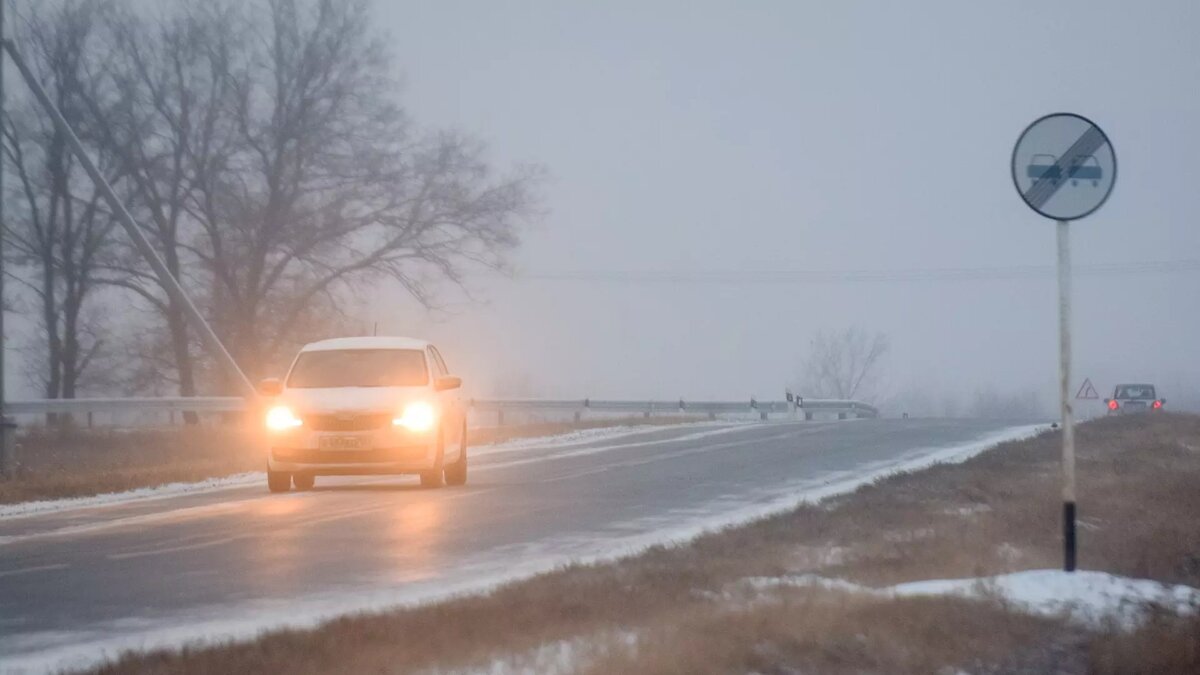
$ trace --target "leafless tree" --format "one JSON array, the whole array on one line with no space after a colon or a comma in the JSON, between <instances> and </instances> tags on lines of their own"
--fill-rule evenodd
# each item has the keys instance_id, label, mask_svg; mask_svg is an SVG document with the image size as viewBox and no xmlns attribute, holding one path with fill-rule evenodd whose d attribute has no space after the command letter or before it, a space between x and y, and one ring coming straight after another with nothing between
<instances>
[{"instance_id":1,"label":"leafless tree","mask_svg":"<svg viewBox=\"0 0 1200 675\"><path fill-rule=\"evenodd\" d=\"M170 270L187 287L236 358L252 377L276 367L298 343L338 330L348 301L391 279L429 307L447 283L462 286L471 268L502 268L524 219L535 213L536 167L497 173L479 141L454 131L425 131L414 125L397 102L393 65L363 0L260 0L168 5L152 16L120 0L62 0L30 9L21 47L54 67L44 76L60 107L91 147ZM44 116L31 113L4 131L30 207L21 221L21 249L57 277L41 284L49 349L76 372L100 343L77 344L84 332L72 325L59 337L57 321L86 314L59 311L62 303L80 305L98 281L123 291L159 318L156 331L137 340L143 367L133 374L138 381L173 381L183 395L195 394L204 378L221 388L208 361L200 359L182 312L122 236L108 237L113 224L91 185L77 179L74 161ZM79 16L66 33L47 32L40 17ZM61 285L68 287L67 301L58 299Z\"/></svg>"},{"instance_id":2,"label":"leafless tree","mask_svg":"<svg viewBox=\"0 0 1200 675\"><path fill-rule=\"evenodd\" d=\"M155 245L169 272L204 300L210 276L196 264L194 249L197 232L190 208L197 197L197 183L227 156L226 145L233 140L228 104L230 44L238 39L237 25L227 7L204 5L197 8L182 6L149 20L126 7L117 7L108 20L115 46L114 66L110 69L112 102L88 98L104 148L120 156L129 173L126 183L132 194L130 207L149 240ZM161 379L173 382L182 396L195 395L198 384L196 350L183 308L163 287L146 266L139 253L122 236L118 252L105 271L104 282L131 291L159 315L164 330L137 337L140 359L134 378L153 388Z\"/></svg>"},{"instance_id":3,"label":"leafless tree","mask_svg":"<svg viewBox=\"0 0 1200 675\"><path fill-rule=\"evenodd\" d=\"M502 267L506 253L518 243L518 223L533 212L535 168L497 176L478 141L454 132L421 132L394 100L393 65L379 36L372 31L367 3L326 0L258 0L246 4L180 10L153 24L126 13L121 21L122 69L115 83L126 106L108 128L110 147L133 167L138 205L169 266L188 281L238 361L253 377L271 369L298 343L327 332L340 315L349 291L368 291L378 280L394 279L423 303L434 304L438 282L461 283L468 267ZM189 394L190 346L182 320L151 277L131 257L115 278L162 311L169 328L182 391Z\"/></svg>"},{"instance_id":4,"label":"leafless tree","mask_svg":"<svg viewBox=\"0 0 1200 675\"><path fill-rule=\"evenodd\" d=\"M851 327L839 332L819 331L811 343L809 354L804 366L801 392L804 396L872 401L879 393L882 362L889 350L889 341L884 333L870 333L861 327Z\"/></svg>"},{"instance_id":5,"label":"leafless tree","mask_svg":"<svg viewBox=\"0 0 1200 675\"><path fill-rule=\"evenodd\" d=\"M101 205L100 197L67 148L64 138L29 97L14 97L3 130L9 206L4 235L18 272L15 276L32 298L41 337L30 351L41 364L34 375L47 398L74 398L90 372L94 374L104 347L102 310L95 305L99 285L96 272L104 263L109 235L115 224ZM103 1L79 0L39 11L37 6L23 7L16 14L15 40L57 106L83 137L88 139L91 128L79 94L103 86L89 69L102 31L100 16L107 6ZM110 153L100 152L96 158L101 169L115 178L122 170Z\"/></svg>"},{"instance_id":6,"label":"leafless tree","mask_svg":"<svg viewBox=\"0 0 1200 675\"><path fill-rule=\"evenodd\" d=\"M384 44L370 28L370 15L364 2L264 0L254 4L248 19L263 34L229 66L236 135L228 159L205 174L190 205L205 234L196 252L212 276L212 304L217 322L239 359L254 374L306 339L314 320L337 310L347 289L384 278L397 280L413 295L426 304L435 301L431 285L440 279L460 283L466 266L498 267L518 240L517 222L531 211L531 171L496 176L479 142L454 132L421 133L395 102L391 93L398 89Z\"/></svg>"}]
</instances>

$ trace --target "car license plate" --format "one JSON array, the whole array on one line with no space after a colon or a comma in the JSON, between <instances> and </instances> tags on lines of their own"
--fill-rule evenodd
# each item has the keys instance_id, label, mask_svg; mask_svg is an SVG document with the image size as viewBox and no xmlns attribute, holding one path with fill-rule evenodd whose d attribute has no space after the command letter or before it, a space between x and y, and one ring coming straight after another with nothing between
<instances>
[{"instance_id":1,"label":"car license plate","mask_svg":"<svg viewBox=\"0 0 1200 675\"><path fill-rule=\"evenodd\" d=\"M365 445L365 439L361 436L324 436L319 439L319 449L341 451L362 449Z\"/></svg>"}]
</instances>

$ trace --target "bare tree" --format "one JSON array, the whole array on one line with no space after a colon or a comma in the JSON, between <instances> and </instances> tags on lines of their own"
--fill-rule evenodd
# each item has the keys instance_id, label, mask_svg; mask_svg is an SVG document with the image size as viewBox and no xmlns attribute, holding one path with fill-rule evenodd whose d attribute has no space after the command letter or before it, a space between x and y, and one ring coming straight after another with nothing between
<instances>
[{"instance_id":1,"label":"bare tree","mask_svg":"<svg viewBox=\"0 0 1200 675\"><path fill-rule=\"evenodd\" d=\"M889 349L889 341L884 333L871 333L859 327L850 327L843 331L833 332L819 331L812 341L809 354L804 366L801 393L806 396L872 401L879 393L881 364Z\"/></svg>"},{"instance_id":2,"label":"bare tree","mask_svg":"<svg viewBox=\"0 0 1200 675\"><path fill-rule=\"evenodd\" d=\"M129 170L130 207L149 240L156 246L169 272L202 298L207 294L208 273L197 266L193 248L198 232L189 207L196 198L197 183L226 157L226 144L232 142L228 68L230 44L238 39L236 22L226 7L205 5L195 9L185 6L152 20L123 7L111 13L109 21L116 47L115 66L110 70L112 103L88 98L104 147L120 156ZM135 379L155 388L161 379L173 382L181 396L197 394L198 377L195 347L182 305L163 288L132 245L122 238L118 253L105 271L105 283L131 291L161 317L165 329L137 338L139 353L143 355Z\"/></svg>"},{"instance_id":3,"label":"bare tree","mask_svg":"<svg viewBox=\"0 0 1200 675\"><path fill-rule=\"evenodd\" d=\"M517 244L519 220L532 213L536 169L496 176L479 141L451 132L418 131L392 97L397 88L383 43L371 29L366 3L325 0L258 0L252 3L180 10L152 23L126 12L119 20L120 68L114 80L123 105L104 125L108 147L131 167L137 209L172 272L185 279L240 364L252 377L270 370L297 344L328 332L341 321L348 291L369 291L378 280L394 279L426 305L436 302L438 283L460 284L468 267L501 267L506 253ZM180 312L133 255L112 270L111 281L135 292L165 317L182 394L195 389L192 347Z\"/></svg>"},{"instance_id":4,"label":"bare tree","mask_svg":"<svg viewBox=\"0 0 1200 675\"><path fill-rule=\"evenodd\" d=\"M421 133L389 95L398 89L382 40L371 30L366 2L264 0L253 4L249 19L263 34L229 64L236 134L230 155L204 175L189 205L205 234L195 251L212 276L211 300L218 326L247 370L258 374L304 339L321 317L337 311L347 289L381 279L394 279L424 304L434 302L433 285L439 280L461 283L466 266L501 267L506 252L518 243L517 223L533 206L530 188L537 173L525 170L497 177L478 142L454 132Z\"/></svg>"},{"instance_id":5,"label":"bare tree","mask_svg":"<svg viewBox=\"0 0 1200 675\"><path fill-rule=\"evenodd\" d=\"M536 168L496 173L479 141L455 132L418 130L395 100L393 66L364 1L284 0L171 5L150 19L119 0L64 0L53 9L37 6L26 26L27 51L40 54L50 69L44 78L64 113L96 155L172 273L187 287L244 369L253 377L270 369L298 344L338 329L349 300L390 279L427 306L435 305L445 284L463 287L467 269L503 267L507 253L518 244L519 225L535 211ZM113 225L93 187L78 179L74 161L44 117L30 113L23 129L16 119L4 133L30 207L21 224L22 250L54 279L40 283L49 349L75 373L100 342L78 343L86 332L71 324L59 335L59 317L85 317L81 309L63 313L61 303L81 305L98 281L129 294L160 319L154 333L136 340L142 367L132 377L158 390L158 381L173 382L184 395L194 394L205 377L222 386L197 353L182 311L123 237L107 237ZM78 19L65 34L42 29L37 15L60 15ZM101 13L104 40L93 39ZM68 302L59 300L61 285L68 287Z\"/></svg>"},{"instance_id":6,"label":"bare tree","mask_svg":"<svg viewBox=\"0 0 1200 675\"><path fill-rule=\"evenodd\" d=\"M34 375L47 398L74 398L89 372L94 372L104 346L102 310L95 306L98 286L96 271L103 263L110 232L116 223L101 206L101 200L66 145L64 138L29 96L16 100L2 130L7 170L10 176L9 212L5 234L12 257L20 270L15 277L34 299L41 338L31 351L41 364ZM17 14L15 39L56 105L85 139L91 130L79 94L101 86L88 70L90 60L95 54L102 29L99 17L108 5L101 1L80 0L47 8L34 6ZM101 170L116 178L122 169L109 152L96 156Z\"/></svg>"}]
</instances>

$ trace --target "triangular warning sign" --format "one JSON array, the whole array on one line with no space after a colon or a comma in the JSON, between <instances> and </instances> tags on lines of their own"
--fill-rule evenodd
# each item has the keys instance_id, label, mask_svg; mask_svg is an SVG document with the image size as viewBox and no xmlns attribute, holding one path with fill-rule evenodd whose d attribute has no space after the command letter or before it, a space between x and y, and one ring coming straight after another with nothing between
<instances>
[{"instance_id":1,"label":"triangular warning sign","mask_svg":"<svg viewBox=\"0 0 1200 675\"><path fill-rule=\"evenodd\" d=\"M1099 395L1089 378L1084 381L1075 398L1078 399L1100 399Z\"/></svg>"}]
</instances>

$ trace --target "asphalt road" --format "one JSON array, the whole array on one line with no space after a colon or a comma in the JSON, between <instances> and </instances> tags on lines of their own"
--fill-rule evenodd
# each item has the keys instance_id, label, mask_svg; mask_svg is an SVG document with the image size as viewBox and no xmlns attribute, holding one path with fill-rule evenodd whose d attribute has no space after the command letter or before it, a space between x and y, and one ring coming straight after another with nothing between
<instances>
[{"instance_id":1,"label":"asphalt road","mask_svg":"<svg viewBox=\"0 0 1200 675\"><path fill-rule=\"evenodd\" d=\"M273 625L306 625L342 612L383 607L484 587L498 581L551 568L567 561L604 558L782 508L802 497L851 487L878 474L929 460L953 448L1012 433L1012 424L981 421L876 420L849 422L686 425L681 427L627 429L618 435L475 449L468 486L422 491L411 477L320 478L313 492L272 495L258 482L210 491L0 518L0 664L7 668L83 665L122 649L169 645L199 638L243 636Z\"/></svg>"}]
</instances>

